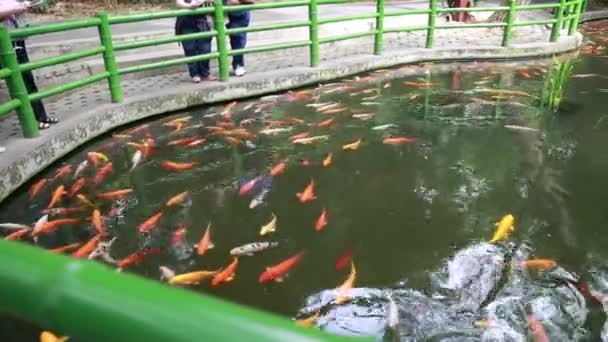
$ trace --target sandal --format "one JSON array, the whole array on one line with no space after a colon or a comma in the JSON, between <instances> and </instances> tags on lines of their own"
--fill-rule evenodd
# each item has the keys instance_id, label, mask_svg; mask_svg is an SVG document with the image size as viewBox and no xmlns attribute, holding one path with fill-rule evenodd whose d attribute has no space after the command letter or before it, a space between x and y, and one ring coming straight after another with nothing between
<instances>
[{"instance_id":1,"label":"sandal","mask_svg":"<svg viewBox=\"0 0 608 342\"><path fill-rule=\"evenodd\" d=\"M39 122L39 130L43 130L47 129L51 127L51 124L47 122L41 122L43 121Z\"/></svg>"},{"instance_id":2,"label":"sandal","mask_svg":"<svg viewBox=\"0 0 608 342\"><path fill-rule=\"evenodd\" d=\"M53 116L48 116L46 120L42 120L41 123L44 123L52 125L53 124L59 123L59 119Z\"/></svg>"}]
</instances>

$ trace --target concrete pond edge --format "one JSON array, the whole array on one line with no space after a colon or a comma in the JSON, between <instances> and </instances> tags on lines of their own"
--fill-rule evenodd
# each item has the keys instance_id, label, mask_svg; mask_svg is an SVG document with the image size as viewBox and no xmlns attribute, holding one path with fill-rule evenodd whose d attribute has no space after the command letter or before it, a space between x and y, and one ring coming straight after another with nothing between
<instances>
[{"instance_id":1,"label":"concrete pond edge","mask_svg":"<svg viewBox=\"0 0 608 342\"><path fill-rule=\"evenodd\" d=\"M8 151L0 155L0 203L26 182L53 163L91 140L119 127L144 119L197 106L258 96L321 83L364 72L399 65L429 61L484 60L492 60L542 57L576 50L582 42L582 36L577 34L560 38L557 42L519 44L508 47L467 47L457 48L411 49L388 52L380 56L375 56L370 54L353 56L332 62L325 62L316 68L298 67L259 74L252 74L242 78L232 78L227 82L213 82L196 85L188 83L169 89L156 89L143 96L126 99L123 103L102 105L66 119L35 139L22 139L8 147Z\"/></svg>"}]
</instances>

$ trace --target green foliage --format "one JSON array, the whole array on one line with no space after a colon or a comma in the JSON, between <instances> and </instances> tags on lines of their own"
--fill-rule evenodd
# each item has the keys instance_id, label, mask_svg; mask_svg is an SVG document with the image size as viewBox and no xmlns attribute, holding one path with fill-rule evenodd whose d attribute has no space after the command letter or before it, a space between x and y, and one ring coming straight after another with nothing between
<instances>
[{"instance_id":1,"label":"green foliage","mask_svg":"<svg viewBox=\"0 0 608 342\"><path fill-rule=\"evenodd\" d=\"M554 57L553 60L553 65L551 69L548 73L548 77L545 83L541 98L541 106L545 107L554 112L558 110L563 98L563 96L566 84L573 70L574 62L572 59L568 59L561 61Z\"/></svg>"}]
</instances>

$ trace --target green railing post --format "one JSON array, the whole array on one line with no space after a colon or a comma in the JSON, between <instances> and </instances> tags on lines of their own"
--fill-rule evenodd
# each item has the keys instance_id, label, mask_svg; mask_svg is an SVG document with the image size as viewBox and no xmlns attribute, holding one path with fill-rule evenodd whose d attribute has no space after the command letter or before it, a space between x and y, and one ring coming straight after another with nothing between
<instances>
[{"instance_id":1,"label":"green railing post","mask_svg":"<svg viewBox=\"0 0 608 342\"><path fill-rule=\"evenodd\" d=\"M221 81L227 81L229 78L229 68L227 48L226 40L226 36L225 17L223 5L223 0L214 0L214 7L215 29L217 33L216 40L217 46L217 50L219 54L219 58L218 62L219 66L219 77Z\"/></svg>"},{"instance_id":2,"label":"green railing post","mask_svg":"<svg viewBox=\"0 0 608 342\"><path fill-rule=\"evenodd\" d=\"M578 0L574 5L574 17L572 18L568 34L570 36L574 34L577 31L581 13L582 12L583 4L583 0Z\"/></svg>"},{"instance_id":3,"label":"green railing post","mask_svg":"<svg viewBox=\"0 0 608 342\"><path fill-rule=\"evenodd\" d=\"M4 25L0 24L0 61L4 67L11 71L10 76L6 78L9 92L12 99L18 99L21 103L18 109L19 119L23 134L27 139L39 136L38 124L28 96L28 93L12 43L9 31Z\"/></svg>"},{"instance_id":4,"label":"green railing post","mask_svg":"<svg viewBox=\"0 0 608 342\"><path fill-rule=\"evenodd\" d=\"M434 39L435 27L437 12L437 0L429 0L429 8L430 10L428 16L428 24L426 42L426 48L432 48L434 45Z\"/></svg>"},{"instance_id":5,"label":"green railing post","mask_svg":"<svg viewBox=\"0 0 608 342\"><path fill-rule=\"evenodd\" d=\"M108 13L102 11L96 15L101 21L98 27L100 41L104 48L103 56L105 68L109 74L108 79L112 102L116 103L123 101L123 96L118 67L114 52L112 36L109 20Z\"/></svg>"},{"instance_id":6,"label":"green railing post","mask_svg":"<svg viewBox=\"0 0 608 342\"><path fill-rule=\"evenodd\" d=\"M308 8L310 25L309 29L310 51L310 66L313 67L318 66L320 57L319 56L319 33L318 28L319 24L318 9L318 4L317 0L310 0Z\"/></svg>"},{"instance_id":7,"label":"green railing post","mask_svg":"<svg viewBox=\"0 0 608 342\"><path fill-rule=\"evenodd\" d=\"M385 6L385 0L376 0L376 22L375 29L376 29L374 45L374 54L379 55L382 53L383 47L384 20Z\"/></svg>"},{"instance_id":8,"label":"green railing post","mask_svg":"<svg viewBox=\"0 0 608 342\"><path fill-rule=\"evenodd\" d=\"M558 8L556 9L555 18L556 22L553 24L552 31L550 37L550 41L552 42L556 42L560 35L560 31L562 26L563 14L563 13L565 9L565 1L567 0L560 0L560 4Z\"/></svg>"},{"instance_id":9,"label":"green railing post","mask_svg":"<svg viewBox=\"0 0 608 342\"><path fill-rule=\"evenodd\" d=\"M587 11L589 1L587 0L583 0L583 2L581 12L583 13Z\"/></svg>"},{"instance_id":10,"label":"green railing post","mask_svg":"<svg viewBox=\"0 0 608 342\"><path fill-rule=\"evenodd\" d=\"M506 26L504 27L504 31L502 45L504 47L508 46L512 36L513 26L515 20L516 8L516 1L514 0L510 0L508 1L509 7L506 19Z\"/></svg>"}]
</instances>

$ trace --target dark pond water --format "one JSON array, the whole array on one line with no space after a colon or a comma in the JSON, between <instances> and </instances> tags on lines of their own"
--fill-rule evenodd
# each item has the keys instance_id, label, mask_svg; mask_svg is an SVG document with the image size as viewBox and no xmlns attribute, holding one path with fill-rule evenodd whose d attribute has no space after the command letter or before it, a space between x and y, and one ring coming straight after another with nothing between
<instances>
[{"instance_id":1,"label":"dark pond water","mask_svg":"<svg viewBox=\"0 0 608 342\"><path fill-rule=\"evenodd\" d=\"M0 207L0 221L35 225L58 186L73 187L75 170L86 159L90 162L77 178L84 177L86 185L78 192L96 205L108 234L101 241L113 241L103 262L110 266L135 252L153 251L137 264L125 265L124 271L159 280L159 265L180 273L223 268L232 262L231 249L255 241L279 242L277 247L249 256L239 256L235 280L213 287L209 278L186 288L302 320L319 311L318 328L337 333L400 337L404 340L538 340L595 340L608 337L601 331L606 317L600 303L608 290L608 207L608 110L608 59L604 51L607 22L596 22L583 27L591 42L576 57L530 62L425 64L378 71L318 87L235 104L200 109L161 118L121 130L83 148L38 176L29 186L43 179L50 180L30 202L27 186ZM49 216L49 220L77 218L80 223L61 225L56 231L40 234L36 245L49 249L87 241L97 234L89 219L93 210L77 199L63 197L54 208L83 208L82 212ZM541 103L557 70L575 62L570 76L564 82L561 106L554 112ZM268 268L302 251L307 251L282 282L259 283L259 276ZM343 304L336 304L337 288L348 278L350 265L336 271L336 261L351 250L356 271L354 287ZM510 237L488 245L496 228L494 224L507 214L515 216L514 230ZM112 171L93 187L95 177L107 163L101 160L96 168L89 152L103 153L112 162ZM199 256L196 247L209 224L214 248ZM302 192L313 179L316 199L302 204L295 194ZM287 138L306 132L319 139L307 144L295 144ZM18 324L5 323L9 336L25 340L24 329ZM122 189L133 190L121 199L103 199L96 195ZM186 170L168 171L165 161L197 164ZM132 158L146 141L151 148L134 168ZM275 215L276 231L260 237L260 231ZM166 206L168 199L187 190L183 204ZM239 196L241 186L254 178L257 182L250 193ZM280 161L286 161L285 171L273 177L268 174ZM52 181L58 169L68 164L73 168L66 175ZM148 218L162 212L159 222L138 230ZM327 223L319 232L314 227L325 208ZM357 149L344 150L342 146L362 140ZM206 139L189 145L177 139ZM321 164L330 152L333 158L327 168ZM174 236L180 226L186 228L184 237ZM526 259L550 259L536 265ZM388 138L407 137L389 145ZM20 240L34 243L27 235Z\"/></svg>"}]
</instances>

